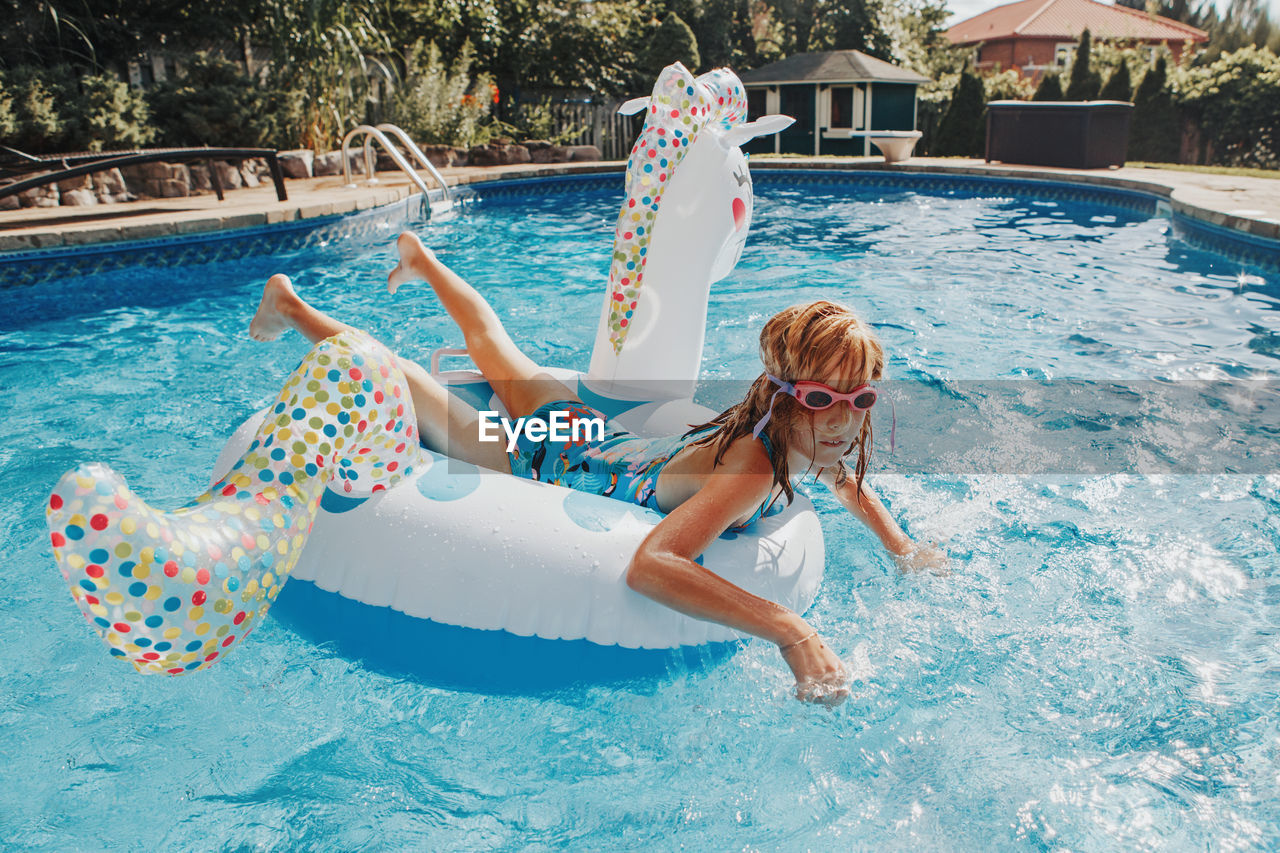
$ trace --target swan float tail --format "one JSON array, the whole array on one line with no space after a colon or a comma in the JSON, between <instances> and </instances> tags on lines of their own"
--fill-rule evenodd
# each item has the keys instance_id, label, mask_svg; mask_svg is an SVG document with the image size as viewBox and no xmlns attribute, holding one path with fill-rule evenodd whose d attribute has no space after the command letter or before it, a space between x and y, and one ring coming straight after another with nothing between
<instances>
[{"instance_id":1,"label":"swan float tail","mask_svg":"<svg viewBox=\"0 0 1280 853\"><path fill-rule=\"evenodd\" d=\"M117 472L102 464L84 464L63 476L50 496L46 513L55 559L82 613L117 657L129 661L140 672L179 675L211 666L248 635L276 599L304 547L326 487L361 496L386 489L410 474L420 458L415 416L406 380L391 352L362 332L344 332L317 344L288 379L244 456L208 491L182 508L167 512L154 509L136 495Z\"/></svg>"}]
</instances>

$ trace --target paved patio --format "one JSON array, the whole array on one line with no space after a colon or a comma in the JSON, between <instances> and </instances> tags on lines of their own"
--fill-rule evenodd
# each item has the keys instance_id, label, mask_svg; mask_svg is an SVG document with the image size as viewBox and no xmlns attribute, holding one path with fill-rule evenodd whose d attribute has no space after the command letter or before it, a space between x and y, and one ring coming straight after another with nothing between
<instances>
[{"instance_id":1,"label":"paved patio","mask_svg":"<svg viewBox=\"0 0 1280 853\"><path fill-rule=\"evenodd\" d=\"M341 176L287 181L289 201L279 202L271 185L229 191L222 203L213 194L88 207L30 208L0 212L0 252L149 238L254 226L345 213L402 200L417 190L401 173L379 173L379 184L345 188ZM980 160L917 158L887 166L880 158L781 158L754 156L751 163L757 168L860 169L1034 178L1134 189L1166 196L1175 212L1258 236L1280 240L1280 180L1131 167L1105 170L1076 170L992 164ZM441 170L450 185L512 178L623 171L622 162L605 162L480 168L470 167Z\"/></svg>"}]
</instances>

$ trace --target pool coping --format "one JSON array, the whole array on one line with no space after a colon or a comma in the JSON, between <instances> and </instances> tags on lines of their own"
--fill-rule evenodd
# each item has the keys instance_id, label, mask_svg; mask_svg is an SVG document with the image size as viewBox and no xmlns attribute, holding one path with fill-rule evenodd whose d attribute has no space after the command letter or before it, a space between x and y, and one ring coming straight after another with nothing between
<instances>
[{"instance_id":1,"label":"pool coping","mask_svg":"<svg viewBox=\"0 0 1280 853\"><path fill-rule=\"evenodd\" d=\"M0 261L38 260L43 250L83 247L218 233L228 237L270 226L338 216L401 202L419 193L403 174L380 173L378 185L346 188L339 177L289 181L291 200L279 203L270 187L229 192L227 204L203 199L153 200L147 216L123 216L98 223L75 222L0 231ZM946 175L1018 181L1049 182L1142 193L1167 202L1172 213L1268 245L1275 240L1275 250L1280 253L1280 180L1129 167L1113 170L1078 170L991 164L984 161L918 158L892 164L870 158L769 157L752 156L752 165L762 171L880 172L915 175ZM584 163L447 169L444 176L451 187L504 181L623 172L625 165L621 160ZM1275 216L1251 216L1234 209L1241 201L1231 195L1242 191L1255 204L1260 194L1274 208ZM130 205L101 206L127 209Z\"/></svg>"}]
</instances>

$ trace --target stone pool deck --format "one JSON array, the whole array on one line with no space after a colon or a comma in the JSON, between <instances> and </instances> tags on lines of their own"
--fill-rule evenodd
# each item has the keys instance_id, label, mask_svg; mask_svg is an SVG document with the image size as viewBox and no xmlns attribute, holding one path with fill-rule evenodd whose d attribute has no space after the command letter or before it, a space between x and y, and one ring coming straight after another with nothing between
<instances>
[{"instance_id":1,"label":"stone pool deck","mask_svg":"<svg viewBox=\"0 0 1280 853\"><path fill-rule=\"evenodd\" d=\"M340 176L287 182L289 201L279 202L271 185L229 191L222 203L212 194L173 199L156 199L89 207L30 208L0 212L0 252L152 238L256 226L345 213L403 200L416 191L408 179L400 173L379 173L379 184L346 189ZM889 165L880 158L832 158L772 157L756 155L750 160L755 168L853 169L1051 180L1145 191L1167 198L1174 211L1212 224L1280 242L1280 180L1134 167L1097 170L1078 170L997 164L954 158L915 158ZM623 162L449 168L441 170L450 186L494 180L623 171Z\"/></svg>"}]
</instances>

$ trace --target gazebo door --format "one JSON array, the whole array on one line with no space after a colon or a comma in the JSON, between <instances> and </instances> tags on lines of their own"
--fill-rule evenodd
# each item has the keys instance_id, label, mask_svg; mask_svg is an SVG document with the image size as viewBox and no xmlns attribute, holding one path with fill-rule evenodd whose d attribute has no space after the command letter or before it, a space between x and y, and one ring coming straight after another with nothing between
<instances>
[{"instance_id":1,"label":"gazebo door","mask_svg":"<svg viewBox=\"0 0 1280 853\"><path fill-rule=\"evenodd\" d=\"M779 113L795 118L795 123L779 134L780 153L812 155L815 153L815 129L816 125L815 104L815 85L781 85L779 89Z\"/></svg>"}]
</instances>

